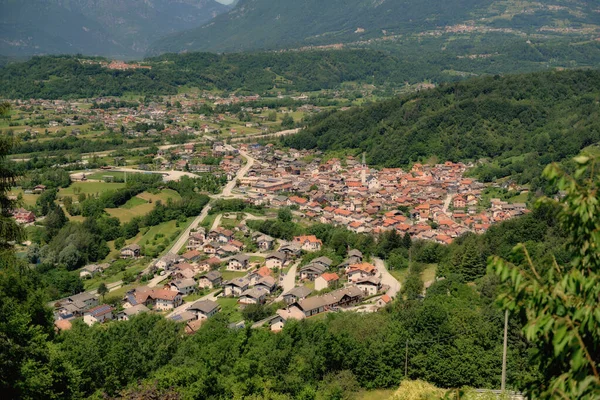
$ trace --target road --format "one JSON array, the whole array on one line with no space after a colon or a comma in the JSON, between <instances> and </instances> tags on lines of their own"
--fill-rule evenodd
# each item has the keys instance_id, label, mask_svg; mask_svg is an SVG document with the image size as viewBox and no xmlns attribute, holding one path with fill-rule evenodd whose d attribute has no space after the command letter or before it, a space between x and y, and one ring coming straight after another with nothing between
<instances>
[{"instance_id":1,"label":"road","mask_svg":"<svg viewBox=\"0 0 600 400\"><path fill-rule=\"evenodd\" d=\"M225 187L220 195L215 196L215 198L230 197L232 191L236 184L237 180L243 178L247 173L253 165L255 163L255 159L253 158L247 153L243 151L240 151L240 155L242 155L247 161L245 165L237 172L236 177L229 182Z\"/></svg>"},{"instance_id":2,"label":"road","mask_svg":"<svg viewBox=\"0 0 600 400\"><path fill-rule=\"evenodd\" d=\"M300 131L300 128L299 128L287 130L271 133L258 135L254 135L245 137L233 138L232 137L231 142L237 142L246 140L251 139L260 139L274 137L278 137L290 135L297 133Z\"/></svg>"},{"instance_id":3,"label":"road","mask_svg":"<svg viewBox=\"0 0 600 400\"><path fill-rule=\"evenodd\" d=\"M211 228L211 230L215 230L219 225L222 217L222 214L218 214L215 219Z\"/></svg>"},{"instance_id":4,"label":"road","mask_svg":"<svg viewBox=\"0 0 600 400\"><path fill-rule=\"evenodd\" d=\"M374 258L374 264L377 268L377 269L381 274L381 282L383 285L387 285L391 288L386 292L390 297L395 298L397 294L400 290L401 286L400 282L390 274L385 265L384 261L378 258Z\"/></svg>"},{"instance_id":5,"label":"road","mask_svg":"<svg viewBox=\"0 0 600 400\"><path fill-rule=\"evenodd\" d=\"M160 282L164 281L166 279L171 275L171 271L169 271L164 274L166 275L158 275L154 277L154 278L150 280L147 286L151 288L158 286Z\"/></svg>"},{"instance_id":6,"label":"road","mask_svg":"<svg viewBox=\"0 0 600 400\"><path fill-rule=\"evenodd\" d=\"M446 214L447 214L448 209L450 205L452 199L452 195L448 194L444 202L443 209L443 213Z\"/></svg>"},{"instance_id":7,"label":"road","mask_svg":"<svg viewBox=\"0 0 600 400\"><path fill-rule=\"evenodd\" d=\"M283 294L286 293L295 287L295 280L298 264L299 266L300 261L297 261L289 270L287 274L285 275L281 285L283 289L281 294L275 301L279 301L283 300Z\"/></svg>"}]
</instances>

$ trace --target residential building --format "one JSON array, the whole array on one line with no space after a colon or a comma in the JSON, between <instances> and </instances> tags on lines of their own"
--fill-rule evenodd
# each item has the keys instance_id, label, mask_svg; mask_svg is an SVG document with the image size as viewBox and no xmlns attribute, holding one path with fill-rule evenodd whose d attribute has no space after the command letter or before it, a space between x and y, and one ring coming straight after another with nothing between
<instances>
[{"instance_id":1,"label":"residential building","mask_svg":"<svg viewBox=\"0 0 600 400\"><path fill-rule=\"evenodd\" d=\"M96 323L102 323L113 319L113 314L114 308L111 306L106 304L102 304L86 311L84 315L83 319L86 324L90 326Z\"/></svg>"}]
</instances>

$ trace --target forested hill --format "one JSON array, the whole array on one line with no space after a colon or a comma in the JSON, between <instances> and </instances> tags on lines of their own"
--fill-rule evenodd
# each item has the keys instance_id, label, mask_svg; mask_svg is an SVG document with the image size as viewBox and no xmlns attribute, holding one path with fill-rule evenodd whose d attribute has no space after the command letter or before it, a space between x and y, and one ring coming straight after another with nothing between
<instances>
[{"instance_id":1,"label":"forested hill","mask_svg":"<svg viewBox=\"0 0 600 400\"><path fill-rule=\"evenodd\" d=\"M528 182L538 176L543 165L573 156L585 147L600 142L600 70L574 70L570 71L487 77L443 85L437 88L345 111L319 114L299 134L283 139L285 145L297 148L316 148L326 151L331 150L356 149L356 154L365 150L369 164L394 167L403 166L435 156L440 160L462 161L489 158L492 162L481 167L476 171L480 178L487 180L511 175L522 182Z\"/></svg>"},{"instance_id":2,"label":"forested hill","mask_svg":"<svg viewBox=\"0 0 600 400\"><path fill-rule=\"evenodd\" d=\"M203 26L166 37L155 43L151 50L153 54L180 51L207 51L230 52L263 49L275 49L339 43L362 42L384 37L391 38L431 31L445 31L447 27L453 32L461 32L462 28L457 29L449 28L459 24L476 25L483 30L505 31L521 35L535 32L540 37L539 30L545 35L559 33L566 28L569 34L583 33L580 29L598 25L598 17L592 0L502 0L378 0L240 0L236 7L227 13L222 14Z\"/></svg>"},{"instance_id":3,"label":"forested hill","mask_svg":"<svg viewBox=\"0 0 600 400\"><path fill-rule=\"evenodd\" d=\"M335 88L342 82L354 81L380 85L390 84L402 86L409 76L414 76L410 71L408 61L379 52L366 50L349 50L345 51L331 51L235 54L219 55L206 53L170 54L145 60L144 64L153 68L121 71L111 70L99 64L103 59L88 59L72 56L57 56L35 57L24 63L10 64L0 69L0 97L17 98L77 98L101 96L119 96L126 92L155 95L176 94L178 86L187 85L204 89L217 89L252 94L260 94L272 89L282 90L307 91Z\"/></svg>"}]
</instances>

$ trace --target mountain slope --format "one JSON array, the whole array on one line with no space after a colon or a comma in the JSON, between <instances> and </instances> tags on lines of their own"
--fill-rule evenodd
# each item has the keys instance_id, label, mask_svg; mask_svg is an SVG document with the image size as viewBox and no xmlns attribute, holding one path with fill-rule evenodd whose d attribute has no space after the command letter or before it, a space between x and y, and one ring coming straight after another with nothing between
<instances>
[{"instance_id":1,"label":"mountain slope","mask_svg":"<svg viewBox=\"0 0 600 400\"><path fill-rule=\"evenodd\" d=\"M488 29L519 29L525 32L535 32L543 28L545 33L561 33L560 29L577 29L600 23L600 15L593 0L499 0L330 0L325 2L321 0L241 0L235 8L201 27L166 37L155 43L151 48L152 53L183 51L210 51L229 52L259 49L277 49L338 43L361 42L384 37L390 39L403 35L419 34L444 29L462 23L481 25Z\"/></svg>"},{"instance_id":2,"label":"mountain slope","mask_svg":"<svg viewBox=\"0 0 600 400\"><path fill-rule=\"evenodd\" d=\"M392 167L404 166L433 157L442 160L462 161L489 158L495 161L479 168L476 172L482 180L511 176L525 183L539 176L543 165L576 155L581 149L600 142L600 71L579 71L552 72L496 77L479 78L452 84L446 84L434 89L342 112L318 114L300 134L282 139L287 146L298 148L317 148L324 151L347 150L357 153L366 152L368 163Z\"/></svg>"},{"instance_id":3,"label":"mountain slope","mask_svg":"<svg viewBox=\"0 0 600 400\"><path fill-rule=\"evenodd\" d=\"M103 55L129 58L142 56L150 43L165 35L199 26L230 8L213 0L23 0L0 0L0 54L9 55L58 54L72 54Z\"/></svg>"}]
</instances>

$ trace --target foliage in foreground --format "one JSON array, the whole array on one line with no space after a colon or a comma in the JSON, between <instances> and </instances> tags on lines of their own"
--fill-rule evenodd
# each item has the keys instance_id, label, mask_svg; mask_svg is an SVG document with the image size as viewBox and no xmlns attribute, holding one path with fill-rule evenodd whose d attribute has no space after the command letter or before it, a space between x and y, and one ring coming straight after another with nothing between
<instances>
[{"instance_id":1,"label":"foliage in foreground","mask_svg":"<svg viewBox=\"0 0 600 400\"><path fill-rule=\"evenodd\" d=\"M501 297L504 305L524 323L524 332L528 340L535 344L535 359L539 364L544 377L540 384L526 387L527 394L533 398L594 399L600 398L600 376L598 369L600 357L600 207L598 161L581 155L575 159L577 170L573 177L567 175L554 165L547 166L545 176L557 185L565 194L560 215L560 221L564 229L570 234L568 245L572 257L569 263L561 265L554 259L544 263L533 262L526 246L522 245L517 246L508 261L498 258L492 260L489 267L508 285Z\"/></svg>"}]
</instances>

